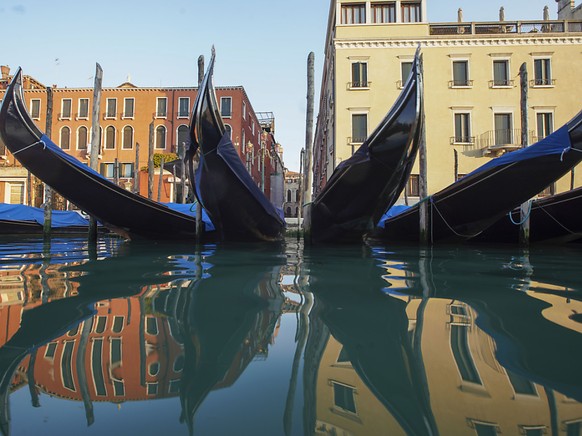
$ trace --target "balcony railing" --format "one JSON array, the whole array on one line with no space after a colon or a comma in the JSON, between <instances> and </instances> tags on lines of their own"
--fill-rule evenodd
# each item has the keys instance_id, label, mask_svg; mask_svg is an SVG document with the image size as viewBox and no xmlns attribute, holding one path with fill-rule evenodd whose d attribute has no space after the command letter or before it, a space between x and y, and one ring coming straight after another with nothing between
<instances>
[{"instance_id":1,"label":"balcony railing","mask_svg":"<svg viewBox=\"0 0 582 436\"><path fill-rule=\"evenodd\" d=\"M472 87L473 85L473 80L464 79L460 80L459 79L449 81L449 88L466 87Z\"/></svg>"},{"instance_id":2,"label":"balcony railing","mask_svg":"<svg viewBox=\"0 0 582 436\"><path fill-rule=\"evenodd\" d=\"M514 80L506 79L500 80L502 79L496 79L489 81L489 88L508 87L514 87Z\"/></svg>"},{"instance_id":3,"label":"balcony railing","mask_svg":"<svg viewBox=\"0 0 582 436\"><path fill-rule=\"evenodd\" d=\"M475 144L475 137L473 136L454 136L450 138L450 144L453 145L471 145Z\"/></svg>"},{"instance_id":4,"label":"balcony railing","mask_svg":"<svg viewBox=\"0 0 582 436\"><path fill-rule=\"evenodd\" d=\"M348 90L353 89L368 89L372 86L370 81L352 81L347 83L347 88Z\"/></svg>"},{"instance_id":5,"label":"balcony railing","mask_svg":"<svg viewBox=\"0 0 582 436\"><path fill-rule=\"evenodd\" d=\"M530 87L542 87L546 86L546 87L550 86L554 86L556 81L555 79L548 79L538 78L540 79L536 79L530 80Z\"/></svg>"},{"instance_id":6,"label":"balcony railing","mask_svg":"<svg viewBox=\"0 0 582 436\"><path fill-rule=\"evenodd\" d=\"M347 144L350 145L358 145L363 143L366 139L366 137L347 137Z\"/></svg>"},{"instance_id":7,"label":"balcony railing","mask_svg":"<svg viewBox=\"0 0 582 436\"><path fill-rule=\"evenodd\" d=\"M519 129L500 129L488 131L482 134L477 138L477 144L479 148L483 150L484 155L497 155L504 152L511 151L522 148L522 138L523 130ZM528 131L527 136L529 145L536 141L534 141L534 131Z\"/></svg>"},{"instance_id":8,"label":"balcony railing","mask_svg":"<svg viewBox=\"0 0 582 436\"><path fill-rule=\"evenodd\" d=\"M485 22L452 23L430 24L429 29L430 35L442 36L465 35L506 34L559 33L573 33L582 32L582 20L568 21L537 20L535 21L519 21Z\"/></svg>"}]
</instances>

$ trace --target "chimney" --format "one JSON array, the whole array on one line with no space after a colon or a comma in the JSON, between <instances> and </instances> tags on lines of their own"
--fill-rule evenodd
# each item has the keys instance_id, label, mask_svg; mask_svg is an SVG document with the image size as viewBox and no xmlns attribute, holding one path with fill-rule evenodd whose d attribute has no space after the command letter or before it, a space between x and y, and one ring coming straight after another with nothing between
<instances>
[{"instance_id":1,"label":"chimney","mask_svg":"<svg viewBox=\"0 0 582 436\"><path fill-rule=\"evenodd\" d=\"M0 66L1 75L1 79L6 80L9 78L10 71L10 67L5 65L1 65L3 66Z\"/></svg>"}]
</instances>

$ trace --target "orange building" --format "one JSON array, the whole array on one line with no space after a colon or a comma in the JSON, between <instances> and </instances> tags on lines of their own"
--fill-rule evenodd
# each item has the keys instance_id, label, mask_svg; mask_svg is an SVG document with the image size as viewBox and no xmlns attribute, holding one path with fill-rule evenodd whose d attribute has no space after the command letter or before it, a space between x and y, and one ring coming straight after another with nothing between
<instances>
[{"instance_id":1,"label":"orange building","mask_svg":"<svg viewBox=\"0 0 582 436\"><path fill-rule=\"evenodd\" d=\"M177 158L183 146L187 143L191 110L197 94L197 87L176 87L172 88L138 87L128 81L115 88L102 88L99 110L99 172L129 190L148 196L147 169L150 153L163 155L166 163ZM23 87L29 112L40 129L65 151L83 162L88 163L92 138L94 88L69 88L47 87L29 76L24 76ZM221 114L239 155L259 187L270 197L271 187L271 177L280 161L272 130L264 131L243 86L216 87ZM21 166L1 143L0 148L0 202L30 204L38 206L42 203L42 189L37 187L38 183L25 176L22 172L11 173L7 169ZM155 173L152 194L154 200L160 191L160 201L181 201L176 181L179 175L166 171L163 176L163 188L159 190L159 169ZM9 67L1 66L0 99L12 77ZM136 184L136 174L147 172L138 179L143 179Z\"/></svg>"}]
</instances>

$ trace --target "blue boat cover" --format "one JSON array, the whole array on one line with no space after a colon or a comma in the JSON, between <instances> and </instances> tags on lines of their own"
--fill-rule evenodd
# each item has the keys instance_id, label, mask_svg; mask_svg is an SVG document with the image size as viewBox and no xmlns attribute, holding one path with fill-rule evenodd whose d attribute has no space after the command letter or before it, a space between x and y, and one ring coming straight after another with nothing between
<instances>
[{"instance_id":1,"label":"blue boat cover","mask_svg":"<svg viewBox=\"0 0 582 436\"><path fill-rule=\"evenodd\" d=\"M466 177L474 174L488 170L492 168L538 157L556 154L561 155L571 149L571 142L568 130L568 125L564 126L540 141L530 146L503 155L488 162L467 175Z\"/></svg>"},{"instance_id":2,"label":"blue boat cover","mask_svg":"<svg viewBox=\"0 0 582 436\"><path fill-rule=\"evenodd\" d=\"M18 204L10 204L0 203L0 219L6 220L23 221L35 222L42 226L44 223L44 209ZM84 217L80 212L74 211L60 211L52 210L52 227L59 228L73 226L88 226L88 218Z\"/></svg>"},{"instance_id":3,"label":"blue boat cover","mask_svg":"<svg viewBox=\"0 0 582 436\"><path fill-rule=\"evenodd\" d=\"M181 213L187 215L194 217L196 216L196 203L187 203L183 204L179 203L161 203L167 206L171 209ZM206 231L211 231L216 230L206 211L203 207L202 209L202 220L204 224Z\"/></svg>"},{"instance_id":4,"label":"blue boat cover","mask_svg":"<svg viewBox=\"0 0 582 436\"><path fill-rule=\"evenodd\" d=\"M384 214L379 221L377 225L379 227L384 228L385 221L401 213L410 208L410 206L404 205L394 205L386 212Z\"/></svg>"}]
</instances>

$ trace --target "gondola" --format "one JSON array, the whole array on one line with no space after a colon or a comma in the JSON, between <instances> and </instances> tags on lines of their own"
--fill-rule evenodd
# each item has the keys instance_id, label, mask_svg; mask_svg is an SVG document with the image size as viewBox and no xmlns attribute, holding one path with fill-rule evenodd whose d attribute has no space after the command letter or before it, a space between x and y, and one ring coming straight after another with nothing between
<instances>
[{"instance_id":1,"label":"gondola","mask_svg":"<svg viewBox=\"0 0 582 436\"><path fill-rule=\"evenodd\" d=\"M133 193L115 184L73 157L65 153L36 126L27 111L22 88L22 72L19 68L6 91L0 110L0 139L11 153L33 174L79 208L93 216L111 230L129 239L179 240L196 240L196 217L173 210L169 207Z\"/></svg>"},{"instance_id":2,"label":"gondola","mask_svg":"<svg viewBox=\"0 0 582 436\"><path fill-rule=\"evenodd\" d=\"M351 158L339 164L323 189L308 208L305 213L307 240L313 243L332 242L361 242L363 235L372 230L386 210L395 203L405 186L417 154L421 129L422 81L419 50L417 50L410 75L398 99L382 121Z\"/></svg>"},{"instance_id":3,"label":"gondola","mask_svg":"<svg viewBox=\"0 0 582 436\"><path fill-rule=\"evenodd\" d=\"M525 218L521 219L519 207L515 209L489 227L476 237L471 239L470 242L483 243L518 243L520 239L520 227L523 221L529 219L529 242L555 244L582 241L582 223L580 219L580 213L582 209L582 187L561 193L533 200L526 209Z\"/></svg>"},{"instance_id":4,"label":"gondola","mask_svg":"<svg viewBox=\"0 0 582 436\"><path fill-rule=\"evenodd\" d=\"M370 236L370 241L401 242L418 242L420 238L420 204L426 202L428 210L428 220L427 233L429 242L459 242L473 238L512 210L536 195L553 182L563 176L582 160L582 112L579 112L573 119L558 130L544 139L528 147L504 155L490 161L448 187L424 199L415 205L381 222Z\"/></svg>"},{"instance_id":5,"label":"gondola","mask_svg":"<svg viewBox=\"0 0 582 436\"><path fill-rule=\"evenodd\" d=\"M212 79L215 57L215 53L213 49L209 66L199 89L193 110L190 128L190 138L191 142L187 155L189 165L190 179L193 183L194 191L198 199L208 213L216 229L218 239L225 241L276 241L282 239L285 225L282 215L257 186L243 164L230 138L230 133L226 130L219 111ZM197 150L201 150L198 168L194 170L193 160Z\"/></svg>"}]
</instances>

